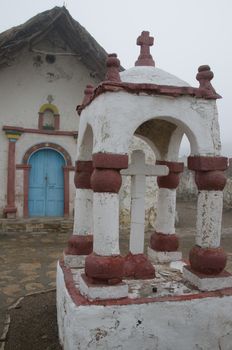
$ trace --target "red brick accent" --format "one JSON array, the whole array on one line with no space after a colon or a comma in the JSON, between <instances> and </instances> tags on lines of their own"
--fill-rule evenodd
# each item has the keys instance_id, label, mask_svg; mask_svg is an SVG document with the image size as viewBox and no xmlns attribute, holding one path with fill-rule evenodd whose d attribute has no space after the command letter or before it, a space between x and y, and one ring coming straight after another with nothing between
<instances>
[{"instance_id":1,"label":"red brick accent","mask_svg":"<svg viewBox=\"0 0 232 350\"><path fill-rule=\"evenodd\" d=\"M122 178L120 173L119 170L111 169L94 169L93 173L91 177L91 186L94 192L101 192L118 193L120 189L122 182Z\"/></svg>"},{"instance_id":2,"label":"red brick accent","mask_svg":"<svg viewBox=\"0 0 232 350\"><path fill-rule=\"evenodd\" d=\"M124 266L124 277L130 277L136 279L151 279L155 278L155 269L151 262L148 259L144 254L134 254L130 253L125 257Z\"/></svg>"},{"instance_id":3,"label":"red brick accent","mask_svg":"<svg viewBox=\"0 0 232 350\"><path fill-rule=\"evenodd\" d=\"M195 181L198 188L198 190L204 190L213 191L211 190L218 191L222 191L224 188L226 184L226 177L223 171L196 171L195 176Z\"/></svg>"},{"instance_id":4,"label":"red brick accent","mask_svg":"<svg viewBox=\"0 0 232 350\"><path fill-rule=\"evenodd\" d=\"M183 172L184 168L184 163L175 162L163 161L156 161L156 164L169 166L168 167L169 169L169 174L166 176L158 176L157 179L157 183L160 189L161 188L176 189L178 186L179 185L180 173Z\"/></svg>"},{"instance_id":5,"label":"red brick accent","mask_svg":"<svg viewBox=\"0 0 232 350\"><path fill-rule=\"evenodd\" d=\"M226 178L224 172L228 167L228 158L224 157L214 157L192 156L188 158L188 168L195 171L195 180L198 190L206 190L210 191L212 190L219 191L223 190L226 183Z\"/></svg>"},{"instance_id":6,"label":"red brick accent","mask_svg":"<svg viewBox=\"0 0 232 350\"><path fill-rule=\"evenodd\" d=\"M84 104L88 103L91 99L93 95L94 90L94 86L90 84L89 84L87 85L86 86L86 87L84 91L84 98L82 104Z\"/></svg>"},{"instance_id":7,"label":"red brick accent","mask_svg":"<svg viewBox=\"0 0 232 350\"><path fill-rule=\"evenodd\" d=\"M180 173L184 171L184 163L182 162L174 162L161 160L157 160L156 163L158 165L166 165L169 169L170 172L179 173Z\"/></svg>"},{"instance_id":8,"label":"red brick accent","mask_svg":"<svg viewBox=\"0 0 232 350\"><path fill-rule=\"evenodd\" d=\"M87 235L73 235L69 238L68 243L68 247L65 251L65 254L76 255L88 255L92 253L93 249L93 235L89 234Z\"/></svg>"},{"instance_id":9,"label":"red brick accent","mask_svg":"<svg viewBox=\"0 0 232 350\"><path fill-rule=\"evenodd\" d=\"M199 93L200 93L204 94L207 90L209 94L211 93L213 97L216 93L210 81L213 79L214 75L209 66L207 65L203 65L198 68L198 72L196 76L196 78L199 82L200 84L199 89Z\"/></svg>"},{"instance_id":10,"label":"red brick accent","mask_svg":"<svg viewBox=\"0 0 232 350\"><path fill-rule=\"evenodd\" d=\"M170 252L177 251L179 246L179 242L178 237L174 234L166 234L158 232L153 232L150 238L150 246L153 250L157 251L166 252Z\"/></svg>"},{"instance_id":11,"label":"red brick accent","mask_svg":"<svg viewBox=\"0 0 232 350\"><path fill-rule=\"evenodd\" d=\"M202 248L198 246L194 246L191 250L189 254L189 259L191 268L195 271L203 274L210 275L217 275L223 271L226 265L227 257L226 253L225 253L223 248L220 247L216 248Z\"/></svg>"},{"instance_id":12,"label":"red brick accent","mask_svg":"<svg viewBox=\"0 0 232 350\"><path fill-rule=\"evenodd\" d=\"M87 189L91 189L91 181L90 181L93 170L93 165L92 161L77 161L76 160L74 181L76 188Z\"/></svg>"},{"instance_id":13,"label":"red brick accent","mask_svg":"<svg viewBox=\"0 0 232 350\"><path fill-rule=\"evenodd\" d=\"M121 186L122 181L120 172L120 169L124 169L128 167L128 155L124 155L107 153L97 153L93 155L93 164L94 168L95 168L91 177L91 186L94 192L107 192L118 193Z\"/></svg>"},{"instance_id":14,"label":"red brick accent","mask_svg":"<svg viewBox=\"0 0 232 350\"><path fill-rule=\"evenodd\" d=\"M115 154L111 153L97 153L93 154L93 165L95 168L114 169L124 169L128 168L128 155Z\"/></svg>"},{"instance_id":15,"label":"red brick accent","mask_svg":"<svg viewBox=\"0 0 232 350\"><path fill-rule=\"evenodd\" d=\"M152 46L154 42L154 38L149 36L149 31L142 31L141 35L137 38L137 42L136 42L140 47L140 54L137 61L135 62L135 66L155 66L155 63L151 54L150 53L150 46Z\"/></svg>"},{"instance_id":16,"label":"red brick accent","mask_svg":"<svg viewBox=\"0 0 232 350\"><path fill-rule=\"evenodd\" d=\"M106 62L107 70L105 80L108 81L120 82L121 80L119 73L120 65L120 61L117 57L117 54L113 53L111 54L109 54Z\"/></svg>"},{"instance_id":17,"label":"red brick accent","mask_svg":"<svg viewBox=\"0 0 232 350\"><path fill-rule=\"evenodd\" d=\"M210 171L219 170L223 171L227 169L228 167L228 158L226 157L217 157L199 156L192 156L188 157L188 167L190 170L199 171Z\"/></svg>"},{"instance_id":18,"label":"red brick accent","mask_svg":"<svg viewBox=\"0 0 232 350\"><path fill-rule=\"evenodd\" d=\"M124 259L121 255L113 256L100 256L93 253L86 257L85 264L85 272L86 276L90 278L93 283L97 283L116 284L120 283L122 281L124 269Z\"/></svg>"}]
</instances>

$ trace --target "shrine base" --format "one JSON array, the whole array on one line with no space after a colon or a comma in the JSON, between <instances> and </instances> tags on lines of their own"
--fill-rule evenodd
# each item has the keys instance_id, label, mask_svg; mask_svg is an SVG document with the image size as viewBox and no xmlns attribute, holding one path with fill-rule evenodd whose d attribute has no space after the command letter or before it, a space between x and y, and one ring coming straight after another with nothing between
<instances>
[{"instance_id":1,"label":"shrine base","mask_svg":"<svg viewBox=\"0 0 232 350\"><path fill-rule=\"evenodd\" d=\"M169 264L156 266L156 278L152 280L125 280L129 290L127 298L106 300L90 301L80 294L77 275L84 272L69 269L59 262L57 268L57 306L59 338L64 350L108 349L159 350L166 350L170 349L177 350L216 349L227 350L231 349L232 339L232 315L231 311L232 299L232 288L223 289L212 292L202 292L188 284L186 284L180 271L170 268Z\"/></svg>"}]
</instances>

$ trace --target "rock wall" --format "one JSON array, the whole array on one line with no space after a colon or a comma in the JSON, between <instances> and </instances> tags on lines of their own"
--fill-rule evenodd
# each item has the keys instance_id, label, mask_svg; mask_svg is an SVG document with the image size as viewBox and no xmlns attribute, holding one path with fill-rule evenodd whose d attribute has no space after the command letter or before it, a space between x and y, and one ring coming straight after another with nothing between
<instances>
[{"instance_id":1,"label":"rock wall","mask_svg":"<svg viewBox=\"0 0 232 350\"><path fill-rule=\"evenodd\" d=\"M146 177L146 185L145 208L145 225L147 229L154 227L154 225L156 214L156 207L158 191L158 185L157 187L156 177ZM129 229L130 223L130 216L131 194L131 177L127 176L123 176L123 181L121 189L119 194L120 198L120 223L121 227ZM133 137L129 149L129 159L132 152L139 149L144 151L146 159L146 163L149 164L155 165L156 160L155 155L151 148L147 144L147 143L137 137Z\"/></svg>"}]
</instances>

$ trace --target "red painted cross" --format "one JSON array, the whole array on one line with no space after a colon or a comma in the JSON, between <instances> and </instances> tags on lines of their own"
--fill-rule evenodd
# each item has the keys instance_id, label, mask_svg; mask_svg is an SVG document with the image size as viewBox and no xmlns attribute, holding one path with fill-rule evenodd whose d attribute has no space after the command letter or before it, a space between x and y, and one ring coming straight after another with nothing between
<instances>
[{"instance_id":1,"label":"red painted cross","mask_svg":"<svg viewBox=\"0 0 232 350\"><path fill-rule=\"evenodd\" d=\"M137 46L138 44L141 48L140 49L140 54L138 59L135 64L137 66L155 66L155 63L150 53L150 46L152 46L154 42L154 38L149 36L149 32L147 31L143 31L137 40Z\"/></svg>"}]
</instances>

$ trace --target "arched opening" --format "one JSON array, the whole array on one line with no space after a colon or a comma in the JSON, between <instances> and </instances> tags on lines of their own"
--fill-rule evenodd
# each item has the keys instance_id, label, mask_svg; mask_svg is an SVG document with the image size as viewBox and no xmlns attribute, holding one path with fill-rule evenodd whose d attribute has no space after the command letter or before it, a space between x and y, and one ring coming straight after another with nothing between
<instances>
[{"instance_id":1,"label":"arched opening","mask_svg":"<svg viewBox=\"0 0 232 350\"><path fill-rule=\"evenodd\" d=\"M72 168L72 163L71 158L67 151L62 147L56 144L50 143L41 143L31 147L25 154L22 162L24 165L24 217L33 217L46 216L50 217L59 216L69 217L69 172Z\"/></svg>"},{"instance_id":2,"label":"arched opening","mask_svg":"<svg viewBox=\"0 0 232 350\"><path fill-rule=\"evenodd\" d=\"M144 122L135 129L135 135L147 139L152 148L156 149L158 151L160 159L167 160L178 160L181 142L185 134L185 143L187 139L190 145L190 152L194 154L197 147L197 141L193 133L184 123L177 119L172 117L167 117L162 116L150 119Z\"/></svg>"},{"instance_id":3,"label":"arched opening","mask_svg":"<svg viewBox=\"0 0 232 350\"><path fill-rule=\"evenodd\" d=\"M32 154L28 163L31 166L29 180L29 190L28 203L29 215L30 217L53 216L64 216L64 175L63 168L65 164L64 157L54 149L44 148Z\"/></svg>"},{"instance_id":4,"label":"arched opening","mask_svg":"<svg viewBox=\"0 0 232 350\"><path fill-rule=\"evenodd\" d=\"M80 160L92 160L93 144L94 141L93 140L94 135L93 134L92 127L88 124L87 124L83 134L82 133L82 138L79 131L79 135L78 142L79 147L78 148L79 152L77 155L77 159Z\"/></svg>"}]
</instances>

